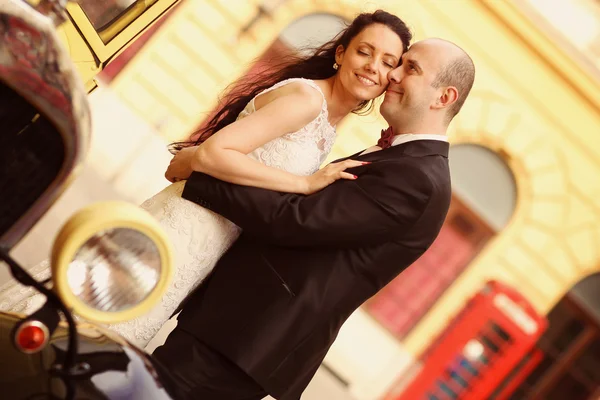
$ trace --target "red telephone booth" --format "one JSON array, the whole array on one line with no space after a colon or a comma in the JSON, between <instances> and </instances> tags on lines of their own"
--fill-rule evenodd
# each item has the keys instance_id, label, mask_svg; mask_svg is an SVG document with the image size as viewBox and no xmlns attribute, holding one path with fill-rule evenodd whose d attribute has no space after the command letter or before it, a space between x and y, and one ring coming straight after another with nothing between
<instances>
[{"instance_id":1,"label":"red telephone booth","mask_svg":"<svg viewBox=\"0 0 600 400\"><path fill-rule=\"evenodd\" d=\"M498 400L507 399L518 384L541 361L541 354L533 347L547 327L546 318L536 313L524 297L509 287L496 281L491 281L477 294L471 299L463 310L425 353L422 358L422 368L403 391L392 390L385 400Z\"/></svg>"}]
</instances>

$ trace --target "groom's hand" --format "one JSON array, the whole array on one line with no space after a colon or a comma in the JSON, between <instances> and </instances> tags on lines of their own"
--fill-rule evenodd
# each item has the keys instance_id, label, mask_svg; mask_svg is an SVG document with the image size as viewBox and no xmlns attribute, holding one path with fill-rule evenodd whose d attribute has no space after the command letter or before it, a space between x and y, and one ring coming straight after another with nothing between
<instances>
[{"instance_id":1,"label":"groom's hand","mask_svg":"<svg viewBox=\"0 0 600 400\"><path fill-rule=\"evenodd\" d=\"M167 169L165 174L165 178L171 182L176 182L181 180L185 180L189 178L193 171L191 164L192 159L198 146L193 146L184 148L177 153L173 158L170 163Z\"/></svg>"}]
</instances>

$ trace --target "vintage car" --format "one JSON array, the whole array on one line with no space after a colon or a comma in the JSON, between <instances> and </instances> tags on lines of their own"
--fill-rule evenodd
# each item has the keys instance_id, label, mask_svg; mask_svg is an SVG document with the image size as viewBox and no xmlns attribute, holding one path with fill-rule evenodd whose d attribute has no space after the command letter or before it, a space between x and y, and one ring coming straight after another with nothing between
<instances>
[{"instance_id":1,"label":"vintage car","mask_svg":"<svg viewBox=\"0 0 600 400\"><path fill-rule=\"evenodd\" d=\"M181 399L176 383L151 356L99 325L128 320L146 312L164 292L171 276L171 250L169 242L154 219L136 206L122 202L97 203L85 208L74 214L59 232L54 243L50 260L52 275L48 282L38 282L11 256L10 251L36 223L69 184L83 161L90 137L90 115L87 94L94 86L93 75L79 72L64 42L65 31L92 32L93 24L87 27L77 26L77 19L82 18L83 4L71 4L66 8L63 0L50 1L0 0L0 268L7 268L24 287L32 287L45 296L45 303L30 315L0 312L0 398L8 399ZM144 25L138 18L148 12L145 27L175 2L168 0L143 1L125 0L130 4L112 23L93 30L96 39L81 34L69 42L77 49L78 40L86 41L86 47L94 56L92 72L97 71L143 29ZM136 32L127 30L137 23ZM161 5L153 10L148 5ZM111 48L114 39L120 42Z\"/></svg>"}]
</instances>

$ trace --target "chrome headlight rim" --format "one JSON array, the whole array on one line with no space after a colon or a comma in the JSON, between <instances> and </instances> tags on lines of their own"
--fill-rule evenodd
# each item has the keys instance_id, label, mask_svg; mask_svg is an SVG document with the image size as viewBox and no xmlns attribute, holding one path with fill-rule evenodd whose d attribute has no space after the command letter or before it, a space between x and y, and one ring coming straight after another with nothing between
<instances>
[{"instance_id":1,"label":"chrome headlight rim","mask_svg":"<svg viewBox=\"0 0 600 400\"><path fill-rule=\"evenodd\" d=\"M139 207L129 203L116 201L93 204L81 210L69 219L56 237L52 251L52 277L54 288L65 304L73 312L83 318L94 322L109 324L133 319L148 312L160 299L166 291L173 275L172 266L172 250L169 240L156 220L144 210ZM120 311L105 311L94 308L75 295L69 284L68 273L71 263L80 249L94 236L101 232L119 228L131 229L141 233L150 239L157 248L160 261L161 270L156 284L152 290L138 303Z\"/></svg>"}]
</instances>

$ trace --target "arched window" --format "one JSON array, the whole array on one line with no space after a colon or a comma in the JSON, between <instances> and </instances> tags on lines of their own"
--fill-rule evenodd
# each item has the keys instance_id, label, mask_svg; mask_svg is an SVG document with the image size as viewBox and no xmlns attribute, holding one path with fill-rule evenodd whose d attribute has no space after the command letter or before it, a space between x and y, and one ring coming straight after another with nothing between
<instances>
[{"instance_id":1,"label":"arched window","mask_svg":"<svg viewBox=\"0 0 600 400\"><path fill-rule=\"evenodd\" d=\"M344 21L340 17L330 14L319 13L317 14L310 14L294 21L283 30L270 46L249 69L245 76L250 76L268 67L273 63L277 63L284 57L291 54L309 52L313 49L317 48L331 39L344 28Z\"/></svg>"},{"instance_id":2,"label":"arched window","mask_svg":"<svg viewBox=\"0 0 600 400\"><path fill-rule=\"evenodd\" d=\"M310 50L320 46L334 37L346 26L344 20L336 15L323 13L315 13L300 18L296 20L283 30L278 38L289 47L301 52L306 49Z\"/></svg>"},{"instance_id":3,"label":"arched window","mask_svg":"<svg viewBox=\"0 0 600 400\"><path fill-rule=\"evenodd\" d=\"M249 69L244 77L250 77L269 67L274 63L278 63L285 57L292 54L301 53L318 47L331 39L345 27L344 20L334 14L316 13L299 18L286 27L267 49L263 53ZM200 126L213 117L217 110L213 110Z\"/></svg>"}]
</instances>

